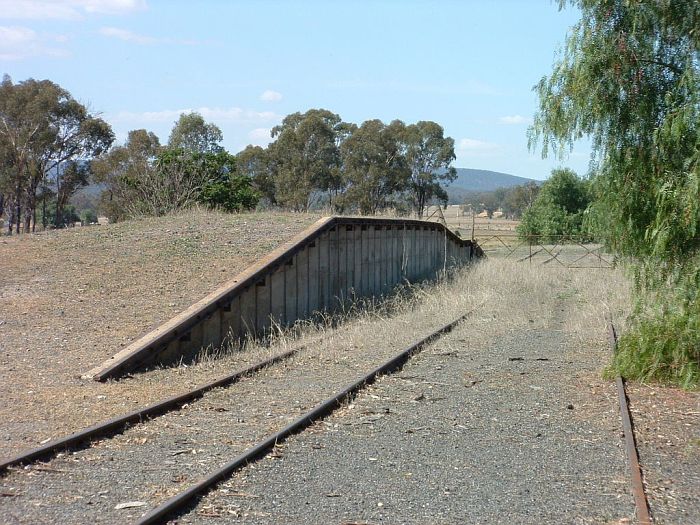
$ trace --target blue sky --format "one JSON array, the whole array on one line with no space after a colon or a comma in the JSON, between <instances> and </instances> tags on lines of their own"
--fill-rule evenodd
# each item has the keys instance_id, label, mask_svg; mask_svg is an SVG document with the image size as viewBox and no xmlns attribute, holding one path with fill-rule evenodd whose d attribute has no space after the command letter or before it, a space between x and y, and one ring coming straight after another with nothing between
<instances>
[{"instance_id":1,"label":"blue sky","mask_svg":"<svg viewBox=\"0 0 700 525\"><path fill-rule=\"evenodd\" d=\"M528 153L525 132L538 103L531 87L550 70L557 50L579 14L572 8L560 12L551 0L373 1L293 1L21 0L0 0L0 73L7 73L17 82L30 77L55 81L112 124L120 142L130 129L145 128L154 132L166 143L171 127L181 111L196 110L223 130L225 147L235 153L250 143L264 145L269 141L269 130L287 114L322 106L357 124L368 119L439 122L456 142L457 167L488 169L544 180L554 166L565 165L585 174L591 149L583 142L565 160L541 159L539 152Z\"/></svg>"}]
</instances>

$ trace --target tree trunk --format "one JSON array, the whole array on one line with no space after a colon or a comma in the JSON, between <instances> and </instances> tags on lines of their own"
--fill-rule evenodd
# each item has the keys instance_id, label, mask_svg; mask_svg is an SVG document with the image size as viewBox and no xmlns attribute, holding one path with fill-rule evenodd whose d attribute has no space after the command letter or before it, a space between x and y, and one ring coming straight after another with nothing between
<instances>
[{"instance_id":1,"label":"tree trunk","mask_svg":"<svg viewBox=\"0 0 700 525\"><path fill-rule=\"evenodd\" d=\"M54 222L56 227L59 228L62 226L62 212L61 197L60 174L60 165L57 165L56 172L56 206Z\"/></svg>"},{"instance_id":2,"label":"tree trunk","mask_svg":"<svg viewBox=\"0 0 700 525\"><path fill-rule=\"evenodd\" d=\"M18 195L16 198L15 212L16 230L16 234L20 234L21 212L21 203L20 198Z\"/></svg>"},{"instance_id":3,"label":"tree trunk","mask_svg":"<svg viewBox=\"0 0 700 525\"><path fill-rule=\"evenodd\" d=\"M9 207L8 218L8 235L12 235L13 230L14 212L14 208L11 203Z\"/></svg>"},{"instance_id":4,"label":"tree trunk","mask_svg":"<svg viewBox=\"0 0 700 525\"><path fill-rule=\"evenodd\" d=\"M42 197L42 221L43 229L46 230L48 225L47 218L46 196L47 196L46 188L44 186L44 189Z\"/></svg>"}]
</instances>

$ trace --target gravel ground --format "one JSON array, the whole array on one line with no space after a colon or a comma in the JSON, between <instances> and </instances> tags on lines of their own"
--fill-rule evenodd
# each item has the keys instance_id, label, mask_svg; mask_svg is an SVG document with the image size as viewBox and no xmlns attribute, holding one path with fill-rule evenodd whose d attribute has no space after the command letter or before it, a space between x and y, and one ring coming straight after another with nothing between
<instances>
[{"instance_id":1,"label":"gravel ground","mask_svg":"<svg viewBox=\"0 0 700 525\"><path fill-rule=\"evenodd\" d=\"M180 523L212 524L233 521L244 523L538 523L627 523L635 515L625 465L615 386L600 379L601 366L609 355L605 342L594 333L585 346L566 329L579 313L577 293L564 293L544 302L517 324L509 308L487 308L413 359L397 375L386 377L344 409L304 433L290 439L264 460L246 468L203 499L196 509L176 521Z\"/></svg>"},{"instance_id":2,"label":"gravel ground","mask_svg":"<svg viewBox=\"0 0 700 525\"><path fill-rule=\"evenodd\" d=\"M647 385L630 384L628 389L637 442L649 504L654 522L658 524L700 524L700 392L690 392L672 388L663 388Z\"/></svg>"},{"instance_id":3,"label":"gravel ground","mask_svg":"<svg viewBox=\"0 0 700 525\"><path fill-rule=\"evenodd\" d=\"M81 380L78 376L111 356L142 333L173 316L317 220L318 216L299 214L226 214L193 210L179 215L94 227L45 232L34 235L6 237L0 240L0 393L0 457L8 456L57 436L74 431L102 419L178 392L188 386L225 373L214 366L202 367L185 377L175 368L135 376L133 380L104 384Z\"/></svg>"},{"instance_id":4,"label":"gravel ground","mask_svg":"<svg viewBox=\"0 0 700 525\"><path fill-rule=\"evenodd\" d=\"M451 311L436 312L430 316L419 316L409 310L400 311L391 318L382 316L382 309L374 309L342 327L326 334L321 340L291 360L268 369L229 388L212 392L203 399L180 410L135 427L113 439L103 440L89 449L64 455L46 463L24 469L15 469L0 482L0 491L5 494L4 515L8 523L115 523L132 519L185 488L194 480L206 474L297 417L344 386L390 357L422 335L428 333L447 321ZM118 504L140 502L137 506L119 509Z\"/></svg>"}]
</instances>

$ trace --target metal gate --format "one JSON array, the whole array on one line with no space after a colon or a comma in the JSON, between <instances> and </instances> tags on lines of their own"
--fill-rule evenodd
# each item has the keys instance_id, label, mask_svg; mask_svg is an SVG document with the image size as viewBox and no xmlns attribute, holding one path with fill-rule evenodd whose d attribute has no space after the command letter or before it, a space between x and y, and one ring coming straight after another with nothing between
<instances>
[{"instance_id":1,"label":"metal gate","mask_svg":"<svg viewBox=\"0 0 700 525\"><path fill-rule=\"evenodd\" d=\"M515 235L499 235L478 236L476 240L487 256L504 258L532 264L540 264L544 265L553 264L568 268L615 268L615 262L613 255L605 251L604 245L581 237L558 235L519 237Z\"/></svg>"}]
</instances>

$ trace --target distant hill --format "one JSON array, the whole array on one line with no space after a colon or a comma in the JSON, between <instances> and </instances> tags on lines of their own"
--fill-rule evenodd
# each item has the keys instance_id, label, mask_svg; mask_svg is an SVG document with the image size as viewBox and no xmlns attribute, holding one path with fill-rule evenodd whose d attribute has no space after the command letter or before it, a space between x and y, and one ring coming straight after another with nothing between
<instances>
[{"instance_id":1,"label":"distant hill","mask_svg":"<svg viewBox=\"0 0 700 525\"><path fill-rule=\"evenodd\" d=\"M464 190L479 192L492 191L498 188L511 187L525 184L535 180L494 171L464 168L456 168L457 172L457 179L449 185L452 187L458 187Z\"/></svg>"},{"instance_id":2,"label":"distant hill","mask_svg":"<svg viewBox=\"0 0 700 525\"><path fill-rule=\"evenodd\" d=\"M504 173L486 170L463 168L456 168L457 172L457 179L446 187L450 204L461 204L469 194L494 191L499 188L507 188L533 182L541 183L541 181L512 175Z\"/></svg>"}]
</instances>

